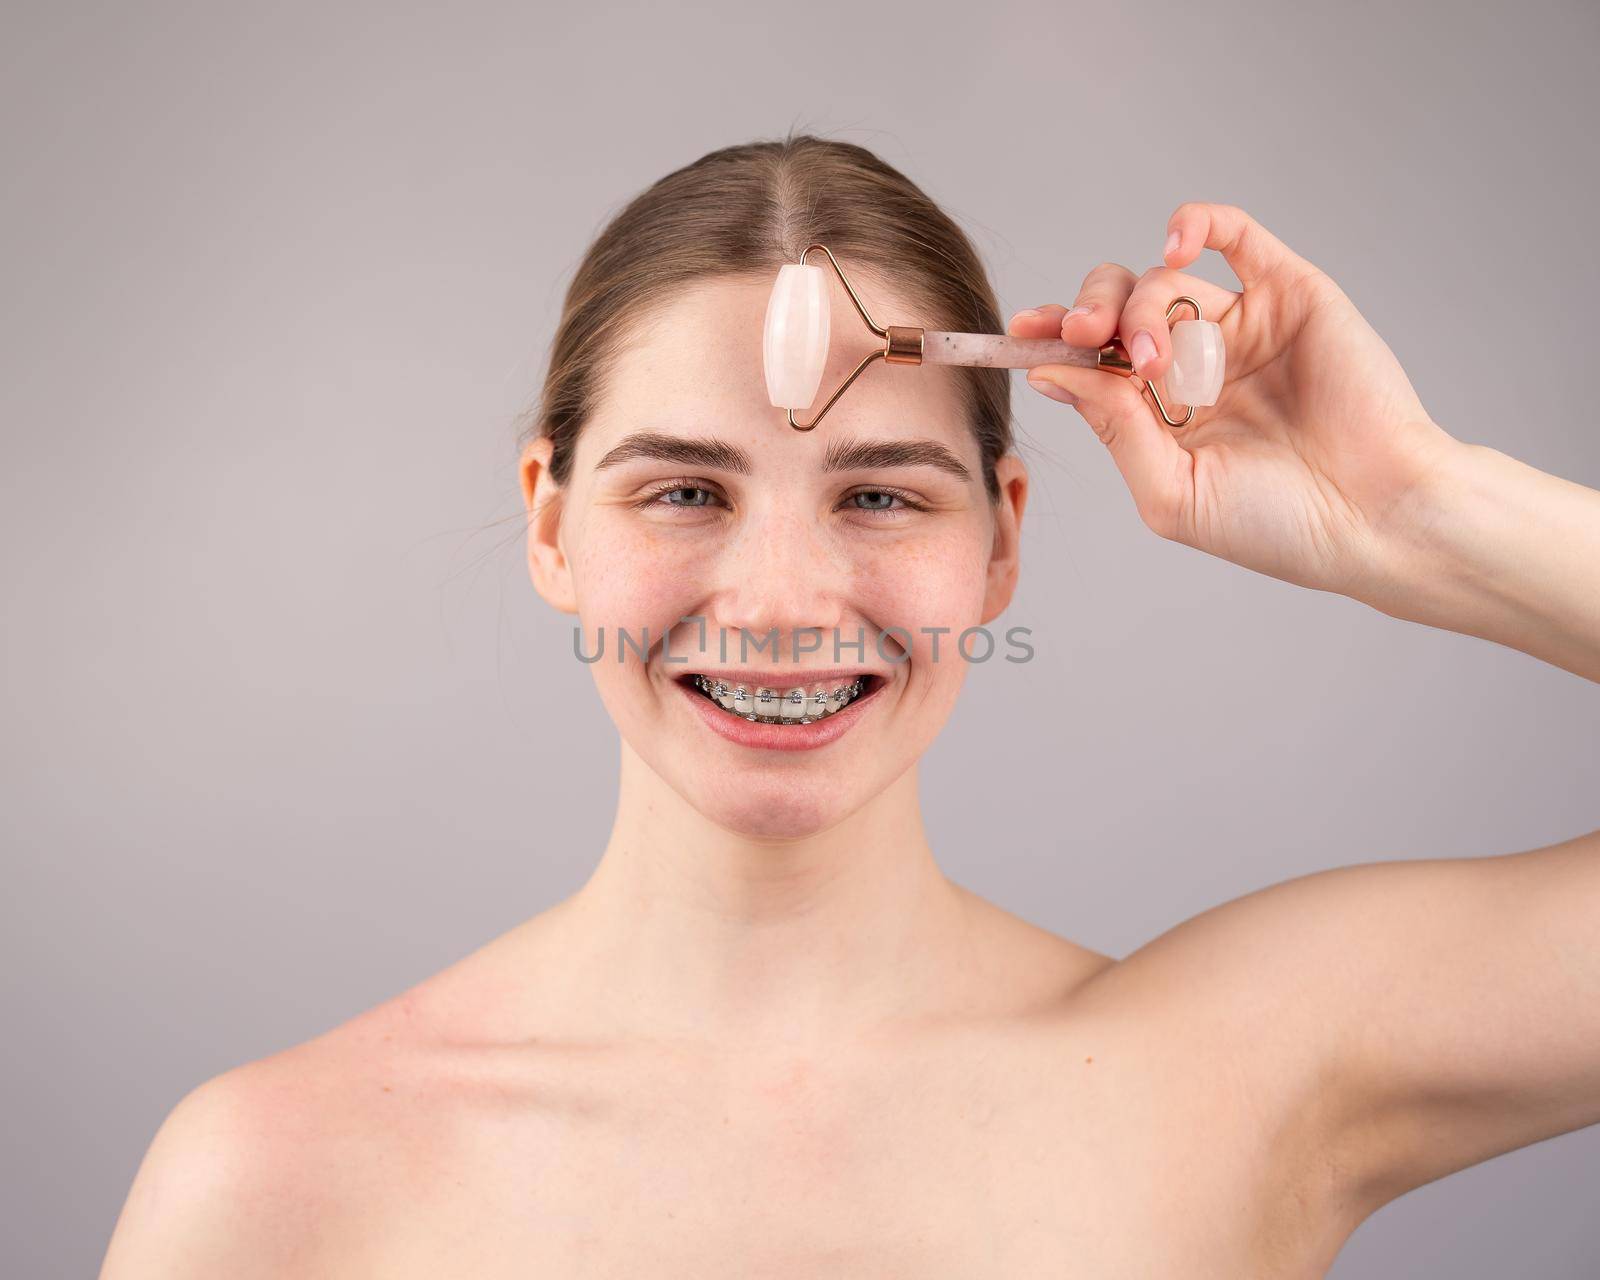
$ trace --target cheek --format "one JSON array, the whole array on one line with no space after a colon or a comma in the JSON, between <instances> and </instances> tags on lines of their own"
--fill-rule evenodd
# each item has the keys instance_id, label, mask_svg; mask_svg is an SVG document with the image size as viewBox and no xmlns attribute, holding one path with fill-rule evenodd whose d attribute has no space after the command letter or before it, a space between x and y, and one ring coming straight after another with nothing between
<instances>
[{"instance_id":1,"label":"cheek","mask_svg":"<svg viewBox=\"0 0 1600 1280\"><path fill-rule=\"evenodd\" d=\"M648 625L652 639L695 605L702 578L697 567L704 559L689 539L674 536L640 522L609 518L603 513L583 522L569 547L580 616L586 629L604 626L608 632L623 627L635 632Z\"/></svg>"},{"instance_id":2,"label":"cheek","mask_svg":"<svg viewBox=\"0 0 1600 1280\"><path fill-rule=\"evenodd\" d=\"M601 510L584 519L567 542L585 654L599 657L588 667L615 722L626 733L640 726L639 682L645 675L647 657L676 626L684 615L695 613L702 572L703 555L696 555L688 539L663 536L659 529ZM674 633L673 645L680 653L683 647Z\"/></svg>"},{"instance_id":3,"label":"cheek","mask_svg":"<svg viewBox=\"0 0 1600 1280\"><path fill-rule=\"evenodd\" d=\"M909 646L914 664L932 657L936 642L938 665L944 665L961 631L979 623L985 598L988 532L986 522L973 527L939 530L903 538L863 556L858 579L862 594L859 602L875 628L903 628L890 633L896 643ZM948 628L948 634L937 634L936 628Z\"/></svg>"}]
</instances>

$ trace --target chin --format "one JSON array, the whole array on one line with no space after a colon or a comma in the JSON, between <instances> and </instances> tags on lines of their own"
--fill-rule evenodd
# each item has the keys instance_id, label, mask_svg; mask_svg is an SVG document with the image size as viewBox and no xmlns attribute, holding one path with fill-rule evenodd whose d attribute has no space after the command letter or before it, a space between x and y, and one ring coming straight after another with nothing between
<instances>
[{"instance_id":1,"label":"chin","mask_svg":"<svg viewBox=\"0 0 1600 1280\"><path fill-rule=\"evenodd\" d=\"M837 795L797 794L793 789L775 787L768 789L759 788L737 797L717 793L695 806L707 819L740 836L758 840L798 840L813 836L833 826L848 816L850 809Z\"/></svg>"},{"instance_id":2,"label":"chin","mask_svg":"<svg viewBox=\"0 0 1600 1280\"><path fill-rule=\"evenodd\" d=\"M671 790L706 820L728 832L753 840L799 840L814 836L842 822L893 783L890 763L880 751L847 749L842 741L826 761L814 752L757 752L744 759L744 751L715 744L694 757L683 751L682 744L654 739L636 744L636 752Z\"/></svg>"}]
</instances>

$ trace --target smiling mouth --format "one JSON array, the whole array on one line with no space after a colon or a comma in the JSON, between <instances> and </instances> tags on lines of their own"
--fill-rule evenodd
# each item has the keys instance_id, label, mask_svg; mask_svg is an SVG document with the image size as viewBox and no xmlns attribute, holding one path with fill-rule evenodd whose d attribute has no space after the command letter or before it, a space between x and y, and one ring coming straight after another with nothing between
<instances>
[{"instance_id":1,"label":"smiling mouth","mask_svg":"<svg viewBox=\"0 0 1600 1280\"><path fill-rule=\"evenodd\" d=\"M681 681L730 716L757 723L788 725L812 724L829 717L873 692L883 683L883 677L864 673L850 681L834 681L781 688L733 683L697 674L685 675Z\"/></svg>"}]
</instances>

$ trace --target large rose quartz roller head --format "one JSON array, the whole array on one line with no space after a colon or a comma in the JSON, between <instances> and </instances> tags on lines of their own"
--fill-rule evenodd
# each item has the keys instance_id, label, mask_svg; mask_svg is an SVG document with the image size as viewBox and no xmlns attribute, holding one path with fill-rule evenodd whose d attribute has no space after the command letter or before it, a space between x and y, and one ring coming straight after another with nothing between
<instances>
[{"instance_id":1,"label":"large rose quartz roller head","mask_svg":"<svg viewBox=\"0 0 1600 1280\"><path fill-rule=\"evenodd\" d=\"M1118 339L1098 348L1072 346L1060 339L1023 339L1002 335L932 331L913 326L880 326L874 322L829 249L812 243L797 262L782 265L768 301L763 337L764 369L770 403L787 410L789 424L797 430L810 431L857 376L876 358L897 364L934 364L1027 369L1049 364L1065 364L1102 369L1138 379L1128 355ZM1195 405L1215 405L1224 380L1225 356L1220 325L1203 319L1198 301L1186 295L1172 301L1166 315L1187 304L1196 316L1171 325L1173 358L1165 378L1168 396L1189 408L1181 419L1172 419L1154 383L1143 379L1163 420L1175 427L1189 422ZM867 354L807 424L795 421L795 409L807 409L815 400L828 355L830 329L828 281L823 267L804 261L813 250L824 252L868 328L885 343Z\"/></svg>"},{"instance_id":2,"label":"large rose quartz roller head","mask_svg":"<svg viewBox=\"0 0 1600 1280\"><path fill-rule=\"evenodd\" d=\"M764 367L769 397L773 406L804 409L814 401L826 362L830 332L830 312L827 279L822 267L803 263L789 263L782 266L768 303L764 329Z\"/></svg>"}]
</instances>

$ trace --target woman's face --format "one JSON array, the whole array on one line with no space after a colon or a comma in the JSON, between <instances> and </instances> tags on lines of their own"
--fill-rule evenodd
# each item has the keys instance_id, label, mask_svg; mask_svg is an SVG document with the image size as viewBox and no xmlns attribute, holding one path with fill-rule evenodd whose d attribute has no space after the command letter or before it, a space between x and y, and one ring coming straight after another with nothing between
<instances>
[{"instance_id":1,"label":"woman's face","mask_svg":"<svg viewBox=\"0 0 1600 1280\"><path fill-rule=\"evenodd\" d=\"M558 490L548 478L548 440L536 441L525 456L522 483L531 508L530 559L535 584L554 605L579 616L585 656L609 712L632 750L701 814L729 830L760 838L801 837L832 827L887 787L918 759L948 717L966 671L956 637L997 617L1011 597L1026 477L1015 456L1001 460L999 505L986 495L976 438L961 416L954 370L938 366L869 365L812 432L796 432L766 398L761 336L771 281L720 277L685 293L647 318L617 366L577 444L568 485ZM756 724L718 705L691 682L696 674L749 688L743 711L781 713L781 703L753 702L755 690L806 691L805 717L817 714L819 688L838 706L834 691L863 676L863 694L809 723ZM806 421L878 340L870 335L832 272L834 337L815 405L795 416ZM851 277L879 323L918 314L892 292ZM968 636L969 654L984 656L982 637ZM996 633L993 661L1009 651Z\"/></svg>"}]
</instances>

